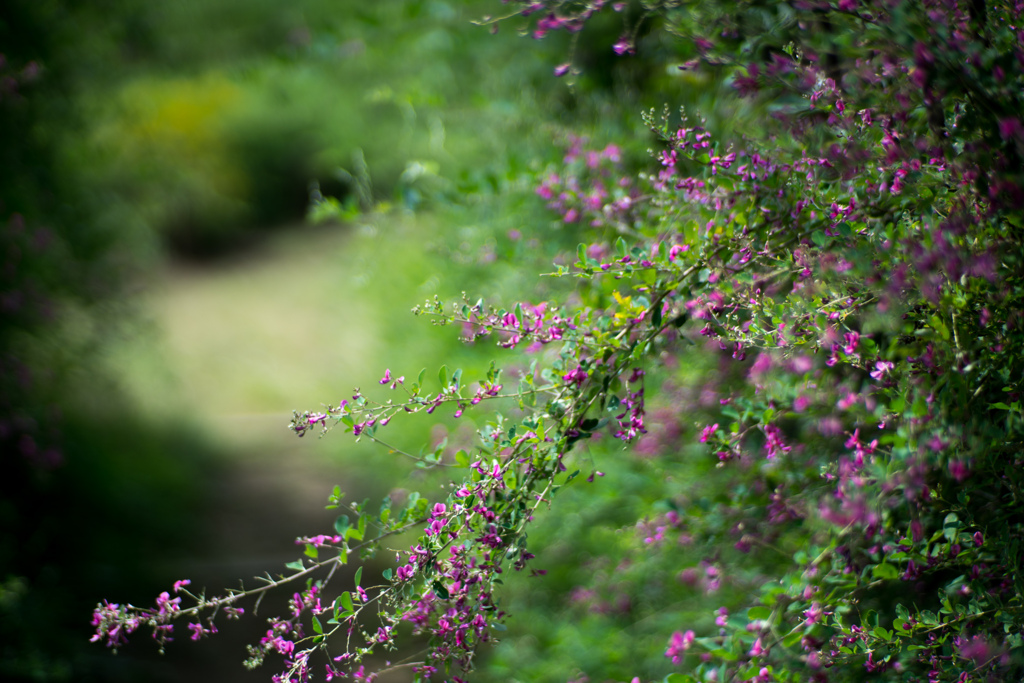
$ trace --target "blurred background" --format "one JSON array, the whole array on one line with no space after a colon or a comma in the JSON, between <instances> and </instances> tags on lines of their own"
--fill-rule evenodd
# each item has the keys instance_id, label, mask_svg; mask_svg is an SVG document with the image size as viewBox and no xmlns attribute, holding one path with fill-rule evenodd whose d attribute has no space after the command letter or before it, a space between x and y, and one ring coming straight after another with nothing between
<instances>
[{"instance_id":1,"label":"blurred background","mask_svg":"<svg viewBox=\"0 0 1024 683\"><path fill-rule=\"evenodd\" d=\"M617 58L610 48L622 30L620 17L598 20L576 44L557 34L535 42L504 23L498 31L471 23L506 8L494 1L200 0L154 3L141 0L5 0L0 9L0 420L0 679L7 681L266 681L273 670L244 671L244 644L261 636L259 620L227 623L218 637L198 644L174 642L162 658L145 636L116 654L90 642L89 613L99 600L146 604L178 578L215 591L297 559L295 536L330 532L334 516L322 508L334 483L356 500L381 498L394 488L436 489L438 482L384 452L341 435L298 440L286 428L292 412L340 401L356 386L370 387L388 367L397 375L460 365L470 377L497 355L492 345L461 345L457 332L411 316L409 308L437 294L450 301L463 291L501 303L543 300L573 284L538 277L564 249L574 249L588 227L558 222L534 195L535 176L560 158L570 133L590 135L597 147L624 137L641 141L637 165L649 140L638 111L685 96L698 103L718 86L663 64L689 57L653 39L643 57ZM400 443L472 442L473 424L413 421L393 427ZM551 71L571 53L582 74L557 81Z\"/></svg>"}]
</instances>

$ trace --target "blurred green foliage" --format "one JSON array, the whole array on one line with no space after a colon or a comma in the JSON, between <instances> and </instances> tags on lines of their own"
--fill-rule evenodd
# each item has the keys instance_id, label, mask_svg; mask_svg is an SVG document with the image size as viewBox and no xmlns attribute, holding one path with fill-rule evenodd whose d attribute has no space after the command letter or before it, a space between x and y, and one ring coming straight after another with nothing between
<instances>
[{"instance_id":1,"label":"blurred green foliage","mask_svg":"<svg viewBox=\"0 0 1024 683\"><path fill-rule=\"evenodd\" d=\"M124 22L145 28L119 33L123 44L111 75L81 96L91 126L78 151L90 166L93 190L115 198L114 210L128 211L140 228L157 233L179 252L196 256L227 252L250 239L254 230L276 227L302 218L313 186L339 198L353 193L354 157L361 156L369 171L375 200L400 196L410 164L434 164L444 174L491 163L502 145L493 135L495 121L520 119L530 102L508 100L512 94L532 91L537 80L547 75L539 56L513 60L514 40L496 40L469 20L482 15L485 3L414 2L365 4L310 0L283 8L272 3L185 3L162 7L139 3L124 11Z\"/></svg>"},{"instance_id":2,"label":"blurred green foliage","mask_svg":"<svg viewBox=\"0 0 1024 683\"><path fill-rule=\"evenodd\" d=\"M689 89L688 101L710 103L721 84L669 69L655 74L635 57L615 59L609 47L619 30L611 22L573 42L557 35L525 46L521 36L469 24L495 9L492 1L408 0L400 2L230 0L148 3L137 0L11 0L0 7L0 165L3 321L0 335L4 477L0 547L0 605L4 679L73 680L143 676L86 648L88 610L101 595L145 601L170 579L152 565L194 543L209 505L204 482L213 475L221 447L195 431L164 395L133 381L122 350L133 343L122 321L152 315L131 292L147 285L168 254L194 259L235 254L269 236L316 251L321 235L299 226L311 204L313 217L353 234L333 267L344 275L322 304L329 315L330 300L360 299L366 317L338 322L373 335L373 354L344 376L373 382L386 359L401 359L410 375L441 357L472 372L485 368L495 350L489 345L462 346L455 331L408 318L409 307L436 293L450 299L463 290L498 302L528 291L537 302L568 286L563 280L534 278L579 239L578 228L553 219L534 198L533 171L558 159L568 130L607 140L618 134L647 136L637 112ZM363 445L350 450L348 479L364 479L394 457ZM412 424L398 438L415 447L442 437L425 421ZM584 67L581 74L559 82L550 71L570 54ZM474 425L466 419L446 423L451 442L472 440ZM332 395L312 397L328 401L346 389L329 373ZM235 305L261 311L257 293ZM261 386L257 379L237 385L239 394ZM653 59L665 61L673 46L667 41ZM222 380L210 374L202 392Z\"/></svg>"},{"instance_id":3,"label":"blurred green foliage","mask_svg":"<svg viewBox=\"0 0 1024 683\"><path fill-rule=\"evenodd\" d=\"M468 203L454 227L444 219L404 219L401 212L471 193L491 195L518 177L501 172L513 135L533 126L538 108L534 87L550 73L541 57L515 60L515 36L502 41L467 24L484 3L406 2L402 3L308 2L285 7L276 2L145 3L134 0L89 3L15 0L0 8L0 131L3 319L0 334L0 426L5 472L0 509L0 632L3 642L1 677L7 680L126 680L174 675L141 665L134 654L112 660L88 644L88 610L105 594L144 603L171 580L161 562L200 542L211 502L205 483L215 476L223 447L196 432L180 410L167 410L170 394L146 397L160 409L144 414L120 353L138 331L122 322L145 312L130 289L149 283L167 248L186 257L233 253L270 229L298 224L308 209L311 187L347 202L353 195L365 230L355 236L349 263L366 259L355 295L381 310L383 349L409 349L405 312L453 262L485 262L496 248L484 216ZM410 363L458 344L445 329L417 344ZM467 285L470 275L442 283L448 289ZM356 449L353 462L380 471ZM376 214L377 202L405 208ZM505 215L494 222L505 230L516 221ZM409 439L431 438L425 425ZM315 243L317 237L297 232L295 239ZM358 478L356 465L344 477L350 484Z\"/></svg>"}]
</instances>

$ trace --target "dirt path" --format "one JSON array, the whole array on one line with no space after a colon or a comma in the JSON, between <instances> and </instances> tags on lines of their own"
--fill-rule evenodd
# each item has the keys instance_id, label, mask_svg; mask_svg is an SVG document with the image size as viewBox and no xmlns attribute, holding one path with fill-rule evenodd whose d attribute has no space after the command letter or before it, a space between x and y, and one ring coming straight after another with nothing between
<instances>
[{"instance_id":1,"label":"dirt path","mask_svg":"<svg viewBox=\"0 0 1024 683\"><path fill-rule=\"evenodd\" d=\"M154 420L183 420L196 425L225 454L208 507L206 553L175 563L175 570L210 588L238 585L237 580L280 570L300 554L293 542L296 536L328 532L334 516L323 508L333 484L359 488L342 467L347 440L339 434L327 439L299 438L286 429L292 409L316 408L321 401L339 401L373 364L375 319L372 307L358 291L359 267L353 264L352 237L346 230L336 229L283 235L257 252L228 263L198 267L173 266L156 275L145 296L146 328L115 353L123 381L143 414ZM209 644L177 644L171 657L151 663L152 672L175 681L237 681L241 683L270 679L272 663L252 674L243 670L244 644L262 633L258 619L244 627L233 624ZM357 368L349 365L354 357L364 360ZM269 602L263 614L274 614Z\"/></svg>"}]
</instances>

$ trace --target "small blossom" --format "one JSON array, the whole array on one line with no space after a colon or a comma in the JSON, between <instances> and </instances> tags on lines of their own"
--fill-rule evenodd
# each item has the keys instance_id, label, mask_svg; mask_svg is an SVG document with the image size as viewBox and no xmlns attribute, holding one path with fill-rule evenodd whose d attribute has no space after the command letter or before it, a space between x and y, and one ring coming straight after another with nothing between
<instances>
[{"instance_id":1,"label":"small blossom","mask_svg":"<svg viewBox=\"0 0 1024 683\"><path fill-rule=\"evenodd\" d=\"M665 652L665 656L671 659L674 664L680 664L683 656L687 650L691 647L695 637L694 631L688 629L685 633L677 631L672 634L669 646Z\"/></svg>"},{"instance_id":2,"label":"small blossom","mask_svg":"<svg viewBox=\"0 0 1024 683\"><path fill-rule=\"evenodd\" d=\"M715 433L719 426L718 422L711 425L707 425L701 432L700 439L700 443L706 443Z\"/></svg>"},{"instance_id":3,"label":"small blossom","mask_svg":"<svg viewBox=\"0 0 1024 683\"><path fill-rule=\"evenodd\" d=\"M875 365L875 370L869 373L873 379L880 380L890 371L896 366L893 362L883 361L877 361Z\"/></svg>"},{"instance_id":4,"label":"small blossom","mask_svg":"<svg viewBox=\"0 0 1024 683\"><path fill-rule=\"evenodd\" d=\"M624 36L617 42L613 45L613 49L617 55L632 54L635 50L633 45L628 37Z\"/></svg>"}]
</instances>

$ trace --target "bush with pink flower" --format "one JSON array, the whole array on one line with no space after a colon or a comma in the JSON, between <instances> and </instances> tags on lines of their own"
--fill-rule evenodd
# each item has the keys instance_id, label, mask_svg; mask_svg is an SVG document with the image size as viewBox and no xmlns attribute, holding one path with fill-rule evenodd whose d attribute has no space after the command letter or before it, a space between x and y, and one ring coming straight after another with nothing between
<instances>
[{"instance_id":1,"label":"bush with pink flower","mask_svg":"<svg viewBox=\"0 0 1024 683\"><path fill-rule=\"evenodd\" d=\"M379 380L384 387L294 418L296 434L335 427L388 446L388 421L437 410L474 417L482 427L473 448L412 454L426 468L444 467L445 490L429 499L412 495L401 509L348 505L332 536L304 540L305 556L268 585L211 598L180 588L190 604L97 607L97 638L117 646L129 632L151 628L159 640L177 619L190 619L205 637L220 614L272 586L299 585L291 614L276 620L249 663L276 656L282 681L364 674L364 665L410 631L427 643L420 655L385 668L408 667L419 681L530 675L529 680L566 680L576 672L601 680L730 681L965 681L1018 680L1024 672L1024 402L1024 123L1024 6L1009 2L677 2L619 3L545 0L505 3L506 22L520 21L537 38L556 31L586 32L589 21L609 13L623 18L622 36L607 48L626 59L671 42L665 65L730 83L737 99L763 116L758 125L724 137L700 120L672 110L645 117L656 145L646 171L622 169L620 151L653 144L646 138L593 146L573 138L561 166L537 170L537 193L565 223L578 224L588 239L552 273L580 283L572 299L542 304L428 300L416 312L496 342L496 365L479 378L441 368L436 382ZM331 601L321 598L336 568L413 530L420 532L380 581L346 588ZM529 346L530 368L512 382L499 370ZM480 656L507 632L492 661L474 675Z\"/></svg>"}]
</instances>

